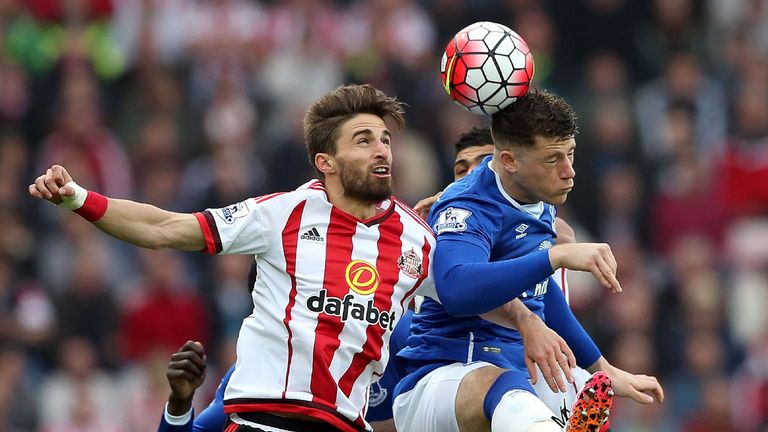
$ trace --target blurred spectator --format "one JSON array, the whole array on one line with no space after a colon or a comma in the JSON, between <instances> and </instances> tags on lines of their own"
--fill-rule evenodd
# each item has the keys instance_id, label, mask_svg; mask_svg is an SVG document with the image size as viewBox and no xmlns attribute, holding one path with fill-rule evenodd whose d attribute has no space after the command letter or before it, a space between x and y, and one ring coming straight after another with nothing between
<instances>
[{"instance_id":1,"label":"blurred spectator","mask_svg":"<svg viewBox=\"0 0 768 432\"><path fill-rule=\"evenodd\" d=\"M636 41L642 60L641 65L654 75L663 71L666 59L672 58L675 52L684 51L693 53L703 60L707 60L706 39L701 20L702 16L701 2L690 0L653 0L651 7L650 20L643 23L638 30Z\"/></svg>"},{"instance_id":2,"label":"blurred spectator","mask_svg":"<svg viewBox=\"0 0 768 432\"><path fill-rule=\"evenodd\" d=\"M245 277L248 273L250 266L253 262L253 257L241 255L229 255L218 258L214 264L212 281L214 285L212 291L214 297L219 326L218 336L221 341L237 337L243 318L251 314L253 308L251 294L253 287L247 286Z\"/></svg>"},{"instance_id":3,"label":"blurred spectator","mask_svg":"<svg viewBox=\"0 0 768 432\"><path fill-rule=\"evenodd\" d=\"M139 257L141 261L140 278L133 289L134 295L123 306L120 330L122 354L125 358L134 361L144 360L158 352L166 357L188 340L199 341L205 345L210 339L210 321L208 312L203 301L183 277L185 273L183 263L177 252L140 250Z\"/></svg>"},{"instance_id":4,"label":"blurred spectator","mask_svg":"<svg viewBox=\"0 0 768 432\"><path fill-rule=\"evenodd\" d=\"M19 275L14 272L13 261L0 252L0 342L13 342L37 351L39 355L51 341L53 334L56 316L54 308L47 294L35 280L25 280Z\"/></svg>"},{"instance_id":5,"label":"blurred spectator","mask_svg":"<svg viewBox=\"0 0 768 432\"><path fill-rule=\"evenodd\" d=\"M4 431L13 432L31 431L35 429L37 422L37 401L25 374L26 364L25 354L20 344L8 343L0 343L0 423Z\"/></svg>"},{"instance_id":6,"label":"blurred spectator","mask_svg":"<svg viewBox=\"0 0 768 432\"><path fill-rule=\"evenodd\" d=\"M705 380L702 390L701 402L699 408L685 420L682 429L685 432L738 432L741 430L734 426L731 416L729 402L729 384L727 380L724 376L714 376Z\"/></svg>"},{"instance_id":7,"label":"blurred spectator","mask_svg":"<svg viewBox=\"0 0 768 432\"><path fill-rule=\"evenodd\" d=\"M665 118L672 106L688 106L692 124L691 138L696 156L700 157L702 161L707 162L718 156L721 149L726 130L727 104L721 85L709 77L702 69L701 61L688 52L678 52L670 57L665 64L662 76L640 87L635 95L635 112L644 156L653 162L661 160L669 153L664 146L665 140L663 135ZM672 3L683 2L688 0L673 0Z\"/></svg>"},{"instance_id":8,"label":"blurred spectator","mask_svg":"<svg viewBox=\"0 0 768 432\"><path fill-rule=\"evenodd\" d=\"M709 379L722 376L726 371L725 366L726 354L725 347L717 333L708 330L692 331L683 341L684 346L683 353L684 362L681 369L664 381L668 396L664 404L668 404L667 415L679 423L692 416L704 402L705 392L705 384Z\"/></svg>"},{"instance_id":9,"label":"blurred spectator","mask_svg":"<svg viewBox=\"0 0 768 432\"><path fill-rule=\"evenodd\" d=\"M51 133L45 139L40 153L36 159L38 163L38 171L46 169L55 163L67 165L73 176L79 179L83 187L99 190L112 197L127 198L132 196L133 185L131 172L126 153L120 142L104 123L103 112L100 107L97 83L85 69L77 69L66 74L59 97L59 102L56 125Z\"/></svg>"},{"instance_id":10,"label":"blurred spectator","mask_svg":"<svg viewBox=\"0 0 768 432\"><path fill-rule=\"evenodd\" d=\"M24 19L16 26L9 31L8 38L12 43L11 52L29 69L39 74L50 73L54 67L68 68L74 65L85 65L93 70L100 79L115 79L124 69L124 60L112 38L110 21L111 7L109 0L29 0L27 6L36 19Z\"/></svg>"},{"instance_id":11,"label":"blurred spectator","mask_svg":"<svg viewBox=\"0 0 768 432\"><path fill-rule=\"evenodd\" d=\"M59 346L59 367L43 379L40 388L40 418L44 431L59 432L82 430L98 430L113 431L118 430L123 418L120 402L114 379L97 366L97 355L93 345L85 339L74 337L61 340Z\"/></svg>"},{"instance_id":12,"label":"blurred spectator","mask_svg":"<svg viewBox=\"0 0 768 432\"><path fill-rule=\"evenodd\" d=\"M78 244L71 258L72 274L67 288L58 295L57 303L59 314L57 330L59 339L67 339L77 337L87 340L95 351L98 363L102 366L117 366L119 360L116 355L117 330L119 315L112 286L110 287L104 270L107 266L106 256L103 244L99 242Z\"/></svg>"},{"instance_id":13,"label":"blurred spectator","mask_svg":"<svg viewBox=\"0 0 768 432\"><path fill-rule=\"evenodd\" d=\"M702 235L719 246L727 221L727 208L713 185L716 179L711 176L701 162L693 157L684 157L669 168L665 176L659 180L659 189L650 203L651 211L650 227L652 243L656 251L667 255L680 239L690 235Z\"/></svg>"},{"instance_id":14,"label":"blurred spectator","mask_svg":"<svg viewBox=\"0 0 768 432\"><path fill-rule=\"evenodd\" d=\"M759 337L755 337L749 344L746 358L736 371L733 378L730 395L731 399L731 410L735 423L739 426L739 430L750 431L764 431L768 424L768 330Z\"/></svg>"},{"instance_id":15,"label":"blurred spectator","mask_svg":"<svg viewBox=\"0 0 768 432\"><path fill-rule=\"evenodd\" d=\"M752 83L745 85L739 92L735 102L734 135L728 142L718 178L722 183L725 202L732 215L765 214L768 210L768 82L764 83Z\"/></svg>"}]
</instances>

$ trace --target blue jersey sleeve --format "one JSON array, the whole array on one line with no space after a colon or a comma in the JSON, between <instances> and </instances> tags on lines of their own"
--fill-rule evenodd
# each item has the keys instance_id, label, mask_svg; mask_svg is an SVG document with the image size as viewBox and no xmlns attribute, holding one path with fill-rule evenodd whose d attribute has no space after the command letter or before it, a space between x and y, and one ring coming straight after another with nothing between
<instances>
[{"instance_id":1,"label":"blue jersey sleeve","mask_svg":"<svg viewBox=\"0 0 768 432\"><path fill-rule=\"evenodd\" d=\"M158 428L158 432L216 432L223 430L224 425L228 417L224 412L223 398L226 387L231 376L234 370L235 365L232 365L222 379L217 389L214 400L196 417L193 416L190 421L183 425L172 425L166 422L164 412Z\"/></svg>"},{"instance_id":2,"label":"blue jersey sleeve","mask_svg":"<svg viewBox=\"0 0 768 432\"><path fill-rule=\"evenodd\" d=\"M502 208L473 195L439 201L431 210L428 221L437 234L437 243L434 256L434 274L438 298L446 312L454 316L473 316L493 310L516 298L552 274L552 270L547 249L515 258L490 262L492 250L502 228L500 222L504 217ZM463 185L455 184L457 188Z\"/></svg>"},{"instance_id":3,"label":"blue jersey sleeve","mask_svg":"<svg viewBox=\"0 0 768 432\"><path fill-rule=\"evenodd\" d=\"M548 250L537 251L518 258L493 262L488 262L490 256L488 251L472 243L452 238L438 238L434 259L434 272L438 297L446 312L454 316L473 316L493 310L514 299L552 274L552 268L549 259Z\"/></svg>"},{"instance_id":4,"label":"blue jersey sleeve","mask_svg":"<svg viewBox=\"0 0 768 432\"><path fill-rule=\"evenodd\" d=\"M575 317L567 303L561 289L549 289L544 296L545 312L545 321L546 325L559 334L566 342L573 352L578 364L581 368L586 369L593 364L600 358L601 354L600 350Z\"/></svg>"}]
</instances>

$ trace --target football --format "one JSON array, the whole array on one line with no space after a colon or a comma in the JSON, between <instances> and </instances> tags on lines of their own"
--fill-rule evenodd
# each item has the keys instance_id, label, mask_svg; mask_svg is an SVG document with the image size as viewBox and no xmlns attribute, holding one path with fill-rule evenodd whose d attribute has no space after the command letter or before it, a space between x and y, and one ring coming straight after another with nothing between
<instances>
[{"instance_id":1,"label":"football","mask_svg":"<svg viewBox=\"0 0 768 432\"><path fill-rule=\"evenodd\" d=\"M526 94L534 74L534 60L527 43L516 33L506 26L496 23L484 21L472 24L459 31L447 45L441 60L441 78L445 90L453 100L473 113L481 115L488 115L499 111L514 102L517 98Z\"/></svg>"}]
</instances>

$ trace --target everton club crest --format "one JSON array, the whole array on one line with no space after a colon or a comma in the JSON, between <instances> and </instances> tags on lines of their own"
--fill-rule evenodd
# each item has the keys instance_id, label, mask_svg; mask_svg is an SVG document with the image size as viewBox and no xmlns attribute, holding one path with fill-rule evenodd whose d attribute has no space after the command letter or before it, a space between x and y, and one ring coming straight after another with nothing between
<instances>
[{"instance_id":1,"label":"everton club crest","mask_svg":"<svg viewBox=\"0 0 768 432\"><path fill-rule=\"evenodd\" d=\"M402 272L408 276L415 279L419 278L423 272L423 268L421 260L412 247L410 250L402 254L398 259L397 263Z\"/></svg>"}]
</instances>

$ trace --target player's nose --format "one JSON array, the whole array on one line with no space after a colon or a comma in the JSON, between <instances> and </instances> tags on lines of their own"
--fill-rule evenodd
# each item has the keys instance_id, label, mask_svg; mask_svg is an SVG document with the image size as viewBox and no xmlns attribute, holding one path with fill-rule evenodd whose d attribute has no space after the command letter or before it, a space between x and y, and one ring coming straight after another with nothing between
<instances>
[{"instance_id":1,"label":"player's nose","mask_svg":"<svg viewBox=\"0 0 768 432\"><path fill-rule=\"evenodd\" d=\"M573 164L568 158L564 159L563 166L561 172L561 177L567 179L571 179L575 177L575 170L573 166Z\"/></svg>"}]
</instances>

